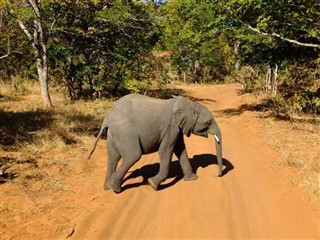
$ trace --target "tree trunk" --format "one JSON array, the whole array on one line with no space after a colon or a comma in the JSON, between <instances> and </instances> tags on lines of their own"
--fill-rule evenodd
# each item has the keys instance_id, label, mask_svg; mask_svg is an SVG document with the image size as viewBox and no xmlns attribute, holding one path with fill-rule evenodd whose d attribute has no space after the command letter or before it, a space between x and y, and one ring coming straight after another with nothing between
<instances>
[{"instance_id":1,"label":"tree trunk","mask_svg":"<svg viewBox=\"0 0 320 240\"><path fill-rule=\"evenodd\" d=\"M199 77L200 69L200 64L199 60L195 60L194 64L193 79L193 83L198 83L199 81L199 79L200 75Z\"/></svg>"},{"instance_id":2,"label":"tree trunk","mask_svg":"<svg viewBox=\"0 0 320 240\"><path fill-rule=\"evenodd\" d=\"M240 60L239 58L240 54L239 56L240 42L241 44L240 40L237 40L234 45L234 48L235 60L236 58L235 63L235 70L238 71L240 70Z\"/></svg>"},{"instance_id":3,"label":"tree trunk","mask_svg":"<svg viewBox=\"0 0 320 240\"><path fill-rule=\"evenodd\" d=\"M276 96L277 92L278 78L277 79L278 75L278 64L275 64L275 66L273 70L272 83L272 89L271 94L273 97Z\"/></svg>"},{"instance_id":4,"label":"tree trunk","mask_svg":"<svg viewBox=\"0 0 320 240\"><path fill-rule=\"evenodd\" d=\"M47 48L45 42L41 21L41 17L37 1L33 0L28 0L28 1L32 8L34 12L35 16L33 23L33 37L22 21L18 19L18 24L32 44L34 50L34 54L36 62L37 71L39 79L41 93L43 98L44 104L47 108L51 108L52 104L49 92L48 83L48 78L47 55Z\"/></svg>"},{"instance_id":5,"label":"tree trunk","mask_svg":"<svg viewBox=\"0 0 320 240\"><path fill-rule=\"evenodd\" d=\"M270 93L271 87L271 80L272 74L271 67L268 63L267 67L266 78L265 92L268 93Z\"/></svg>"},{"instance_id":6,"label":"tree trunk","mask_svg":"<svg viewBox=\"0 0 320 240\"><path fill-rule=\"evenodd\" d=\"M52 104L49 92L48 84L47 79L47 69L43 69L42 67L38 68L37 66L38 71L40 86L40 88L43 100L46 107L51 108L52 108Z\"/></svg>"},{"instance_id":7,"label":"tree trunk","mask_svg":"<svg viewBox=\"0 0 320 240\"><path fill-rule=\"evenodd\" d=\"M46 46L43 41L43 37L39 37L39 32L43 32L38 30L41 28L41 23L35 20L34 23L37 28L35 28L34 33L34 39L35 45L36 47L34 49L36 61L37 70L39 78L40 86L40 88L43 100L46 107L51 108L52 104L49 92L48 83L48 77L47 56L47 50Z\"/></svg>"},{"instance_id":8,"label":"tree trunk","mask_svg":"<svg viewBox=\"0 0 320 240\"><path fill-rule=\"evenodd\" d=\"M275 64L274 68L273 66L272 68L271 64L268 64L267 68L266 77L266 93L267 93L274 97L277 93L278 77L278 64Z\"/></svg>"}]
</instances>

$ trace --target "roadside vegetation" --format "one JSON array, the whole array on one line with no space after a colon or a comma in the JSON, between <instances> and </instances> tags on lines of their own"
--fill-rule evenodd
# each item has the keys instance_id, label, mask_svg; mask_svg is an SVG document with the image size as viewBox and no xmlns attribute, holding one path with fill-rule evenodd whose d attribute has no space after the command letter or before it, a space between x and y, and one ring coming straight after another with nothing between
<instances>
[{"instance_id":1,"label":"roadside vegetation","mask_svg":"<svg viewBox=\"0 0 320 240\"><path fill-rule=\"evenodd\" d=\"M320 30L319 1L313 0L307 1L211 1L179 0L164 1L102 0L87 1L25 0L1 0L0 5L0 145L1 149L0 164L0 182L4 183L44 176L39 169L43 168L45 152L72 153L77 149L87 150L88 146L101 123L101 119L114 100L123 95L131 92L163 97L183 93L172 85L176 82L182 83L207 84L235 82L242 84L242 93L263 94L267 100L264 108L272 112L273 117L292 122L274 121L268 126L270 133L289 140L275 145L287 161L287 165L301 171L299 183L309 189L315 196L319 197L319 156L309 149L316 148L319 140L320 86ZM293 133L306 138L302 145L298 137L288 137ZM302 124L304 118L309 122Z\"/></svg>"},{"instance_id":2,"label":"roadside vegetation","mask_svg":"<svg viewBox=\"0 0 320 240\"><path fill-rule=\"evenodd\" d=\"M266 138L268 142L280 155L284 161L283 162L275 163L277 167L284 168L288 167L296 171L296 178L287 180L294 186L306 190L310 193L306 198L311 201L314 201L320 199L320 190L319 186L320 182L319 176L320 170L320 161L319 163L320 153L319 145L320 139L320 120L298 120L290 122L272 118L269 118L264 121L266 132Z\"/></svg>"},{"instance_id":3,"label":"roadside vegetation","mask_svg":"<svg viewBox=\"0 0 320 240\"><path fill-rule=\"evenodd\" d=\"M17 88L12 88L12 86L2 85L0 101L1 105L0 116L0 166L3 170L7 168L0 176L0 183L10 183L17 184L26 190L37 180L43 180L44 185L50 184L54 184L52 172L53 168L57 165L63 168L69 164L73 154L77 156L86 150L91 146L92 138L98 127L101 123L101 119L110 105L112 101L101 101L91 102L79 101L72 104L57 91L52 91L52 98L56 104L55 109L49 110L43 106L40 92L34 83L29 82L25 82L20 84Z\"/></svg>"}]
</instances>

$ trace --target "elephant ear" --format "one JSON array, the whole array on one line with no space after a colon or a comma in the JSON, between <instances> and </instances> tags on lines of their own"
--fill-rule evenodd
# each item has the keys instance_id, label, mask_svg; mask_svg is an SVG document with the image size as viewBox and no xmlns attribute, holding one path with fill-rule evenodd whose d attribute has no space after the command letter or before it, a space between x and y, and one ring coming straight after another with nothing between
<instances>
[{"instance_id":1,"label":"elephant ear","mask_svg":"<svg viewBox=\"0 0 320 240\"><path fill-rule=\"evenodd\" d=\"M176 98L176 101L173 110L175 122L185 135L189 137L191 134L193 130L198 117L198 115L196 111L196 107L195 103L188 99L180 96Z\"/></svg>"}]
</instances>

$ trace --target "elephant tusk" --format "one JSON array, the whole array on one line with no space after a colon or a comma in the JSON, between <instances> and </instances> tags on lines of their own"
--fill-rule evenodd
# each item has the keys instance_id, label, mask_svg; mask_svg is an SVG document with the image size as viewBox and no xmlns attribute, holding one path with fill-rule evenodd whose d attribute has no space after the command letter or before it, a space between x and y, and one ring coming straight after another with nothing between
<instances>
[{"instance_id":1,"label":"elephant tusk","mask_svg":"<svg viewBox=\"0 0 320 240\"><path fill-rule=\"evenodd\" d=\"M217 135L214 135L214 137L218 144L219 143L220 145L220 140Z\"/></svg>"}]
</instances>

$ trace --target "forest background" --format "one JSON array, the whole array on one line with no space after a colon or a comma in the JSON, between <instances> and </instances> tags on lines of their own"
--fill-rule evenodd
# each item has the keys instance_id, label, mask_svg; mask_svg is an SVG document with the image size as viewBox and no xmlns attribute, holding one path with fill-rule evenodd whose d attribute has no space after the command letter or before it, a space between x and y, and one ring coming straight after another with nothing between
<instances>
[{"instance_id":1,"label":"forest background","mask_svg":"<svg viewBox=\"0 0 320 240\"><path fill-rule=\"evenodd\" d=\"M10 83L14 88L24 81L39 81L45 107L51 108L54 104L50 97L50 88L57 88L65 91L66 97L72 101L83 99L108 98L128 92L142 93L152 88L161 88L174 80L192 83L241 82L244 91L268 93L269 97L268 105L279 116L288 118L301 113L320 114L320 57L320 2L315 0L264 1L260 0L181 0L159 1L117 0L61 0L18 0L1 0L0 5L0 83Z\"/></svg>"}]
</instances>

